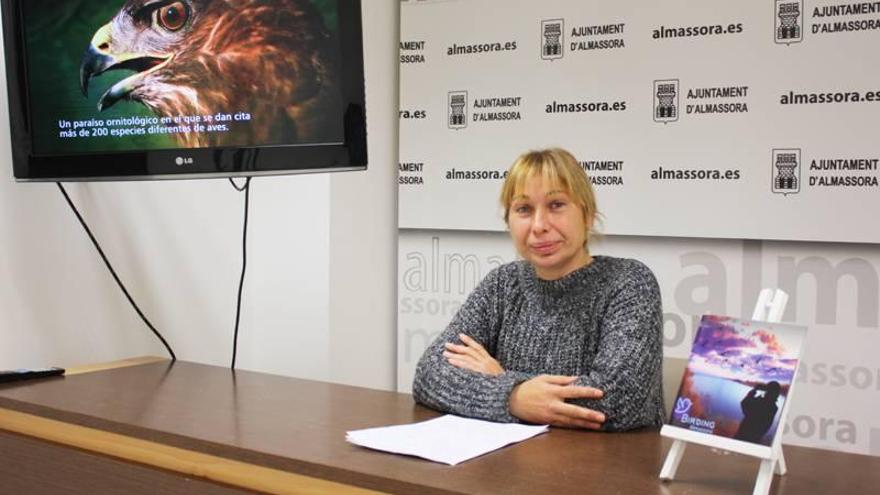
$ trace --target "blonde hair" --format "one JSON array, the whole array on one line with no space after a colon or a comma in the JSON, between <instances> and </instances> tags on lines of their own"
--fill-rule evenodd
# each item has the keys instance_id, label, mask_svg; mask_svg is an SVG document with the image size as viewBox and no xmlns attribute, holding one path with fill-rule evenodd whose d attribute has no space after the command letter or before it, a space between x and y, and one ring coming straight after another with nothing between
<instances>
[{"instance_id":1,"label":"blonde hair","mask_svg":"<svg viewBox=\"0 0 880 495\"><path fill-rule=\"evenodd\" d=\"M501 190L500 201L504 211L504 222L508 223L510 208L516 195L524 189L526 181L539 175L544 183L567 193L571 198L583 211L585 222L589 227L599 214L597 208L595 196L591 183L586 173L572 154L562 148L551 148L549 149L529 151L519 156L512 165L509 170Z\"/></svg>"}]
</instances>

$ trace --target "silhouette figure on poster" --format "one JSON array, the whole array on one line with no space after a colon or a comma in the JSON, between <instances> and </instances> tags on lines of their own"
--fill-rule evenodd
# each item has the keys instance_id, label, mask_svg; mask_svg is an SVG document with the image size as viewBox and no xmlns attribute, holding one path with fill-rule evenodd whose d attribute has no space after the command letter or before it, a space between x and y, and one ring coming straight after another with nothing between
<instances>
[{"instance_id":1,"label":"silhouette figure on poster","mask_svg":"<svg viewBox=\"0 0 880 495\"><path fill-rule=\"evenodd\" d=\"M770 428L778 408L776 403L781 391L781 385L774 380L765 385L759 384L754 387L741 402L741 408L744 416L734 437L736 439L752 442L759 443Z\"/></svg>"}]
</instances>

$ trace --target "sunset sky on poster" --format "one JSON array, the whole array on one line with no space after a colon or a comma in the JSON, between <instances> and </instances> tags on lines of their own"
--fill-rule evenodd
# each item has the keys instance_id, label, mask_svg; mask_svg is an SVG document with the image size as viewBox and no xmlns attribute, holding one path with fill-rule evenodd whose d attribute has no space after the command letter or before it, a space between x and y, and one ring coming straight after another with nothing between
<instances>
[{"instance_id":1,"label":"sunset sky on poster","mask_svg":"<svg viewBox=\"0 0 880 495\"><path fill-rule=\"evenodd\" d=\"M688 367L692 372L733 379L742 382L767 382L773 380L788 384L792 381L802 343L802 333L788 328L784 325L775 325L768 323L742 321L734 318L705 315L702 320L692 351Z\"/></svg>"}]
</instances>

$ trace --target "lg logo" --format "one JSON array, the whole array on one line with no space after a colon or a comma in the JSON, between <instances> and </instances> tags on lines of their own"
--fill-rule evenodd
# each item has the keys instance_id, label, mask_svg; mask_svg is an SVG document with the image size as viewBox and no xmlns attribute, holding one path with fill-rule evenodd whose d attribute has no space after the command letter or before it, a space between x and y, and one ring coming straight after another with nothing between
<instances>
[{"instance_id":1,"label":"lg logo","mask_svg":"<svg viewBox=\"0 0 880 495\"><path fill-rule=\"evenodd\" d=\"M187 165L191 165L194 163L194 159L190 157L182 157L178 156L175 160L176 165L180 166Z\"/></svg>"}]
</instances>

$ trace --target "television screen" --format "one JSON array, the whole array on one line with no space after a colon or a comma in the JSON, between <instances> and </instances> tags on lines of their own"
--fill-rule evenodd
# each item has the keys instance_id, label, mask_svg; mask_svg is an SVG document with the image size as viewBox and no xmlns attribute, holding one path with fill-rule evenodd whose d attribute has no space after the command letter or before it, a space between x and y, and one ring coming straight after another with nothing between
<instances>
[{"instance_id":1,"label":"television screen","mask_svg":"<svg viewBox=\"0 0 880 495\"><path fill-rule=\"evenodd\" d=\"M120 179L252 175L366 167L366 138L360 4L358 0L64 0L2 0L3 22L15 178L22 180Z\"/></svg>"}]
</instances>

